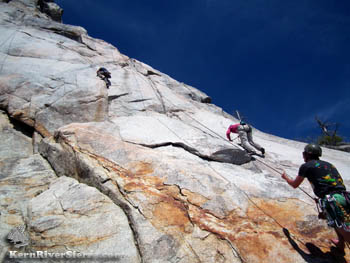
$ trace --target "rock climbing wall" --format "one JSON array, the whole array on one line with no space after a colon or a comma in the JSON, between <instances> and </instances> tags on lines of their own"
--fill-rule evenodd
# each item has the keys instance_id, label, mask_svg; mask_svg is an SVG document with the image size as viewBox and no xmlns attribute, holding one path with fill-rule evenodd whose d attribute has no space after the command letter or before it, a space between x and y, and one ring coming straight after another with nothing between
<instances>
[{"instance_id":1,"label":"rock climbing wall","mask_svg":"<svg viewBox=\"0 0 350 263\"><path fill-rule=\"evenodd\" d=\"M209 96L143 63L122 54L116 48L102 40L91 38L83 28L60 23L60 9L50 1L43 7L45 1L13 0L0 2L0 154L1 256L5 261L12 262L8 251L24 252L46 251L51 253L72 251L88 254L92 257L86 262L98 262L112 255L114 261L130 262L344 262L349 259L349 255L335 255L328 240L335 235L324 221L318 219L314 201L301 191L290 188L276 171L284 171L295 177L302 162L301 153L305 144L265 134L254 128L254 139L267 150L265 158L248 156L235 139L231 144L225 137L226 128L237 120L212 103ZM349 154L324 148L324 159L334 163L349 184ZM95 75L100 66L107 68L112 73L111 84L108 90L104 82ZM312 188L306 182L301 185L305 191L312 194Z\"/></svg>"}]
</instances>

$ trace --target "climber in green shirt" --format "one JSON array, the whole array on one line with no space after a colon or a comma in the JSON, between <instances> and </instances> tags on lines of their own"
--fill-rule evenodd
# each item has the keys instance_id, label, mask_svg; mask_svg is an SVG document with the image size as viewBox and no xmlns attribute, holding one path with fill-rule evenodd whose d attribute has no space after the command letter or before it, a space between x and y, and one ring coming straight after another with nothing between
<instances>
[{"instance_id":1,"label":"climber in green shirt","mask_svg":"<svg viewBox=\"0 0 350 263\"><path fill-rule=\"evenodd\" d=\"M319 158L322 154L322 150L320 146L315 144L309 144L304 147L303 157L305 162L299 169L298 176L293 180L288 177L285 172L282 174L282 178L290 185L296 189L306 177L311 185L315 194L318 198L318 205L322 211L321 216L327 219L328 225L334 227L338 237L339 238L330 240L342 251L344 251L345 243L350 241L350 193L347 192L341 176L335 167L330 163L320 160Z\"/></svg>"}]
</instances>

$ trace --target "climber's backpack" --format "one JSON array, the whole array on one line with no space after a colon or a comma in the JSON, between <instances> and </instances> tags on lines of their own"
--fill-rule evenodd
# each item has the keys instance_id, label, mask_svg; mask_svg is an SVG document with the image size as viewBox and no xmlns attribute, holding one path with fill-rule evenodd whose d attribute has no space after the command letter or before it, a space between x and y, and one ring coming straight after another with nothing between
<instances>
[{"instance_id":1,"label":"climber's backpack","mask_svg":"<svg viewBox=\"0 0 350 263\"><path fill-rule=\"evenodd\" d=\"M247 133L251 133L252 131L252 127L248 124L244 123L246 124L241 125L245 128L244 129Z\"/></svg>"}]
</instances>

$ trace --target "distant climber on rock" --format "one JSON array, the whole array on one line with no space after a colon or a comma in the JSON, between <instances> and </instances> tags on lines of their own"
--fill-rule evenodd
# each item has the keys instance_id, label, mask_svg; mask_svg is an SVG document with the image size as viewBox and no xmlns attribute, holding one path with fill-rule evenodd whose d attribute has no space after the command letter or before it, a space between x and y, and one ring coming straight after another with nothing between
<instances>
[{"instance_id":1,"label":"distant climber on rock","mask_svg":"<svg viewBox=\"0 0 350 263\"><path fill-rule=\"evenodd\" d=\"M239 121L241 122L237 124L230 125L226 132L226 136L231 142L232 140L230 134L233 133L237 133L240 139L242 147L250 154L257 154L255 150L255 149L260 150L263 156L265 153L265 149L258 144L253 141L252 134L252 127L243 121Z\"/></svg>"},{"instance_id":2,"label":"distant climber on rock","mask_svg":"<svg viewBox=\"0 0 350 263\"><path fill-rule=\"evenodd\" d=\"M98 78L99 76L102 80L106 81L105 82L108 89L110 85L111 87L111 83L109 79L110 77L111 79L111 74L106 68L102 67L100 68L99 68L97 72L96 71Z\"/></svg>"},{"instance_id":3,"label":"distant climber on rock","mask_svg":"<svg viewBox=\"0 0 350 263\"><path fill-rule=\"evenodd\" d=\"M319 217L328 221L328 225L334 228L339 239L331 239L331 242L344 254L345 242L350 242L350 193L347 192L341 176L335 167L330 163L320 160L319 158L322 154L322 150L320 146L316 144L309 144L304 147L303 158L305 163L300 166L298 174L294 180L288 177L284 171L282 177L286 182L294 188L298 188L305 178L307 178L311 185L315 194L319 199L317 201L320 211Z\"/></svg>"}]
</instances>

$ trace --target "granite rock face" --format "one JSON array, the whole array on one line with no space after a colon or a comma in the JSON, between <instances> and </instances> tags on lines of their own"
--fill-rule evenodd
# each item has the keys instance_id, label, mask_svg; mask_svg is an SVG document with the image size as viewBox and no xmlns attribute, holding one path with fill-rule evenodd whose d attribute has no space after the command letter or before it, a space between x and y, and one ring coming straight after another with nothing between
<instances>
[{"instance_id":1,"label":"granite rock face","mask_svg":"<svg viewBox=\"0 0 350 263\"><path fill-rule=\"evenodd\" d=\"M49 189L31 200L28 206L28 220L30 232L31 244L31 248L35 250L44 250L53 247L64 252L68 249L72 251L85 251L103 258L106 255L115 254L116 260L121 260L125 262L140 262L140 258L133 239L133 234L129 226L128 220L122 209L117 206L107 197L101 193L95 188L80 184L76 180L63 176L52 182Z\"/></svg>"},{"instance_id":2,"label":"granite rock face","mask_svg":"<svg viewBox=\"0 0 350 263\"><path fill-rule=\"evenodd\" d=\"M265 158L247 156L235 139L231 144L225 137L226 128L237 120L211 103L210 97L195 88L179 82L143 63L122 54L113 46L101 40L91 38L83 28L60 23L60 9L51 1L14 0L0 2L0 145L1 256L7 262L13 262L7 252L11 250L26 252L47 251L51 253L73 251L94 256L86 262L100 262L104 255L114 255L114 261L133 262L343 262L349 259L348 250L346 256L332 254L329 239L335 235L322 219L318 221L314 201L302 192L289 187L276 171L284 171L295 177L302 160L301 153L305 144L276 137L253 129L254 139L267 150ZM333 163L342 174L347 185L350 178L349 153L325 149L323 158ZM5 240L13 229L24 230L29 243L18 248ZM110 89L95 73L101 67L107 68L112 74ZM309 194L313 191L306 181L302 186Z\"/></svg>"},{"instance_id":3,"label":"granite rock face","mask_svg":"<svg viewBox=\"0 0 350 263\"><path fill-rule=\"evenodd\" d=\"M29 252L46 250L53 252L82 251L96 255L98 259L88 262L99 262L103 256L112 255L111 259L129 262L140 262L140 255L134 241L134 236L126 216L122 209L110 199L95 188L89 187L84 184L79 184L76 180L63 176L58 178L47 161L39 154L34 152L41 140L31 138L39 137L33 130L18 122L14 121L10 122L6 114L1 111L0 116L0 203L1 207L0 222L1 247L0 256L7 262L12 262L10 258L6 257L7 251ZM8 238L10 242L5 242Z\"/></svg>"},{"instance_id":4,"label":"granite rock face","mask_svg":"<svg viewBox=\"0 0 350 263\"><path fill-rule=\"evenodd\" d=\"M57 177L46 160L39 154L34 154L33 151L32 139L20 131L21 127L18 123L12 124L5 113L0 111L0 193L0 203L1 207L0 224L0 233L2 241L6 240L8 235L12 229L26 224L27 212L28 203L31 199L48 189L50 181ZM10 245L1 241L1 258L3 258Z\"/></svg>"}]
</instances>

